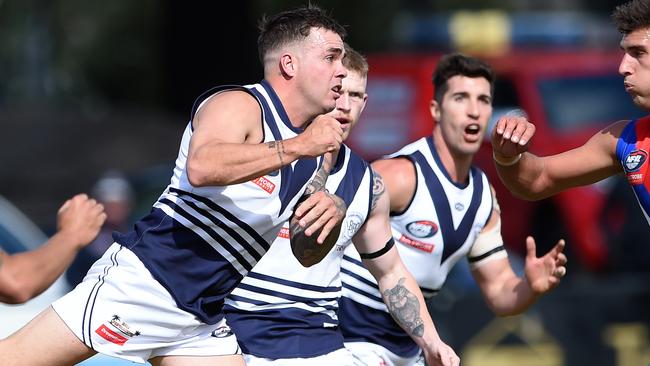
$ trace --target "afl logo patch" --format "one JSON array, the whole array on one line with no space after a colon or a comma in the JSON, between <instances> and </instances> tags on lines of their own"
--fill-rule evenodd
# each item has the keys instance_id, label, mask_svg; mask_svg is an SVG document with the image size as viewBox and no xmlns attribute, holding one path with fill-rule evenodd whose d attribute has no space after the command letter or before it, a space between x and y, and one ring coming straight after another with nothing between
<instances>
[{"instance_id":1,"label":"afl logo patch","mask_svg":"<svg viewBox=\"0 0 650 366\"><path fill-rule=\"evenodd\" d=\"M429 221L424 220L412 222L406 225L406 229L407 229L409 233L418 238L429 238L435 235L438 231L438 227L436 223Z\"/></svg>"},{"instance_id":2,"label":"afl logo patch","mask_svg":"<svg viewBox=\"0 0 650 366\"><path fill-rule=\"evenodd\" d=\"M640 169L641 166L647 161L648 153L643 150L635 150L630 153L626 156L624 164L626 172L634 172Z\"/></svg>"}]
</instances>

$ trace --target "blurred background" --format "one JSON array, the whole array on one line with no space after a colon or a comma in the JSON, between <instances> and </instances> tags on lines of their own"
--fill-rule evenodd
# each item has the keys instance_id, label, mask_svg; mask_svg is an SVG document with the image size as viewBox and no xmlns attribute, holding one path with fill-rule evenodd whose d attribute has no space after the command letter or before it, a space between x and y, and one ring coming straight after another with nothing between
<instances>
[{"instance_id":1,"label":"blurred background","mask_svg":"<svg viewBox=\"0 0 650 366\"><path fill-rule=\"evenodd\" d=\"M263 78L256 50L257 22L261 16L305 4L305 1L257 0L231 2L154 0L94 2L77 0L17 1L0 0L0 179L0 223L0 243L9 253L40 245L44 235L54 232L56 209L76 192L87 192L105 202L110 218L104 231L53 289L56 296L80 280L86 269L110 241L111 230L125 230L150 207L169 180L182 133L194 98L213 85L253 83ZM430 133L433 127L427 106L432 95L431 74L441 53L457 50L485 58L497 71L494 119L513 108L523 108L539 128L531 150L544 155L578 146L600 128L613 121L641 116L623 89L621 77L617 74L620 37L608 16L621 1L605 0L507 0L359 0L355 1L323 0L318 3L349 29L348 42L369 58L368 106L348 144L370 160ZM444 338L460 353L464 365L648 365L650 356L650 230L625 179L616 177L533 204L515 199L499 184L487 142L475 160L495 184L503 212L503 231L513 265L520 269L525 235L536 236L540 254L561 238L568 239L569 273L559 288L544 298L523 316L495 319L484 304L465 266L459 264L441 294L430 301L430 308ZM0 306L0 335L10 332L9 320L31 312L26 308ZM36 299L45 305L52 299Z\"/></svg>"}]
</instances>

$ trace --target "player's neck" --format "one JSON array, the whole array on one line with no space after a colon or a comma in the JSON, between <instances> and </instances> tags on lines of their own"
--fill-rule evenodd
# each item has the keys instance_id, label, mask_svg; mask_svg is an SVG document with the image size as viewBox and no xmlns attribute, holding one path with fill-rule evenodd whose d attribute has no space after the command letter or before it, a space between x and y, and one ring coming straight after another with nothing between
<instances>
[{"instance_id":1,"label":"player's neck","mask_svg":"<svg viewBox=\"0 0 650 366\"><path fill-rule=\"evenodd\" d=\"M472 155L460 154L451 150L445 141L439 128L435 128L433 133L434 145L442 164L446 170L451 180L459 184L464 184L468 183L469 172L472 164Z\"/></svg>"},{"instance_id":2,"label":"player's neck","mask_svg":"<svg viewBox=\"0 0 650 366\"><path fill-rule=\"evenodd\" d=\"M300 128L306 128L308 124L318 115L307 108L305 108L308 104L305 100L304 96L296 89L287 84L286 80L282 79L272 78L266 78L280 100L291 124L295 127Z\"/></svg>"}]
</instances>

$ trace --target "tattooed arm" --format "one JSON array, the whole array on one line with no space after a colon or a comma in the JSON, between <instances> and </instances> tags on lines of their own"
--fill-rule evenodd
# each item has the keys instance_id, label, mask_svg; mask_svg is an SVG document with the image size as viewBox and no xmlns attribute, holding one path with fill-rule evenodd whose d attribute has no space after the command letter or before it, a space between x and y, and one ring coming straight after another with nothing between
<instances>
[{"instance_id":1,"label":"tattooed arm","mask_svg":"<svg viewBox=\"0 0 650 366\"><path fill-rule=\"evenodd\" d=\"M392 246L390 250L374 258L363 260L365 266L373 275L377 281L385 303L389 311L395 320L414 341L422 348L428 365L459 365L459 359L451 348L444 343L440 338L429 314L423 297L418 285L403 263L396 248ZM367 254L372 253L380 253L392 236L389 219L389 203L388 195L384 193L384 186L380 176L375 173L373 208L368 219L355 236L353 242L359 253Z\"/></svg>"},{"instance_id":2,"label":"tattooed arm","mask_svg":"<svg viewBox=\"0 0 650 366\"><path fill-rule=\"evenodd\" d=\"M339 197L328 192L325 188L325 184L335 160L336 153L326 153L323 162L315 177L308 185L303 196L290 221L290 240L293 254L303 266L308 267L321 261L337 242L343 220L347 209L344 201Z\"/></svg>"}]
</instances>

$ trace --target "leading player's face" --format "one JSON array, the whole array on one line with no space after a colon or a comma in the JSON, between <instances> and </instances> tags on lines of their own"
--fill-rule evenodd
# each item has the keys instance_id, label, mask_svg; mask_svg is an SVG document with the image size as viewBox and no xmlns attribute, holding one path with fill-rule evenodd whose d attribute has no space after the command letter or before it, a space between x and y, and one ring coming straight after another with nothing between
<instances>
[{"instance_id":1,"label":"leading player's face","mask_svg":"<svg viewBox=\"0 0 650 366\"><path fill-rule=\"evenodd\" d=\"M340 95L340 90L343 78L348 74L342 63L344 52L343 43L339 35L331 31L320 28L312 28L309 35L305 40L301 57L299 76L299 87L309 103L313 103L315 108L322 109L321 113L325 113L334 109L336 100Z\"/></svg>"},{"instance_id":2,"label":"leading player's face","mask_svg":"<svg viewBox=\"0 0 650 366\"><path fill-rule=\"evenodd\" d=\"M619 68L619 73L624 76L624 85L625 89L632 97L635 104L646 110L650 110L650 57L648 53L650 49L650 28L642 28L625 35L619 44L624 52Z\"/></svg>"},{"instance_id":3,"label":"leading player's face","mask_svg":"<svg viewBox=\"0 0 650 366\"><path fill-rule=\"evenodd\" d=\"M431 111L434 118L439 124L444 140L451 151L462 154L475 154L480 147L487 129L488 121L492 114L492 100L490 83L483 77L472 78L460 75L456 75L450 78L447 82L448 89L439 105L434 99L431 106Z\"/></svg>"},{"instance_id":4,"label":"leading player's face","mask_svg":"<svg viewBox=\"0 0 650 366\"><path fill-rule=\"evenodd\" d=\"M328 114L339 121L343 130L343 140L347 139L352 128L356 125L363 110L367 99L366 88L366 77L363 77L358 73L354 71L349 71L347 76L343 79L342 84L341 95L336 101L336 108Z\"/></svg>"}]
</instances>

